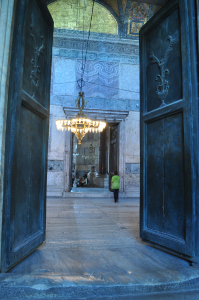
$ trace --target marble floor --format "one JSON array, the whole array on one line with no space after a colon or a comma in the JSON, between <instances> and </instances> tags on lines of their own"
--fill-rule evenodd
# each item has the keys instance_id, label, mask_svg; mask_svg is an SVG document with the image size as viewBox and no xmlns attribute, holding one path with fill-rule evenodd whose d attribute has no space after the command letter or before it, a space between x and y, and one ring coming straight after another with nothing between
<instances>
[{"instance_id":1,"label":"marble floor","mask_svg":"<svg viewBox=\"0 0 199 300\"><path fill-rule=\"evenodd\" d=\"M88 193L88 195L91 193L96 193L103 194L109 192L109 188L94 188L90 187L92 188L86 187L73 187L71 191L73 194L74 192L77 193L75 192L82 193Z\"/></svg>"},{"instance_id":2,"label":"marble floor","mask_svg":"<svg viewBox=\"0 0 199 300\"><path fill-rule=\"evenodd\" d=\"M120 199L118 203L114 203L112 198L85 198L47 198L47 228L46 241L36 251L15 267L8 273L6 279L10 284L25 283L38 290L61 286L67 287L76 285L99 286L128 286L138 288L142 286L148 286L148 287L182 283L199 277L199 266L191 266L188 262L154 248L141 241L139 237L139 198L133 198Z\"/></svg>"}]
</instances>

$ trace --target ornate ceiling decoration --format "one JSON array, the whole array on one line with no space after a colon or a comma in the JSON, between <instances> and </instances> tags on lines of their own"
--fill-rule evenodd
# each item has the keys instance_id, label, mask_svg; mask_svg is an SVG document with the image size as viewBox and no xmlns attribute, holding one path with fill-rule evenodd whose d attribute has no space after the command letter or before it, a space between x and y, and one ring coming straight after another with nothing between
<instances>
[{"instance_id":1,"label":"ornate ceiling decoration","mask_svg":"<svg viewBox=\"0 0 199 300\"><path fill-rule=\"evenodd\" d=\"M138 39L140 28L164 5L169 1L167 0L136 0L131 1L123 0L95 0L95 4L93 25L91 30L93 33L118 35L123 38ZM84 0L45 0L52 15L55 25L55 29L62 29L72 31L81 31ZM89 16L90 7L92 4L92 0L86 0L86 7L85 16ZM85 32L89 21L87 17L85 17Z\"/></svg>"},{"instance_id":2,"label":"ornate ceiling decoration","mask_svg":"<svg viewBox=\"0 0 199 300\"><path fill-rule=\"evenodd\" d=\"M69 0L67 1L63 0L59 0L48 5L48 8L51 14L54 21L54 27L60 29L82 31L84 25L84 30L88 32L90 23L90 19L92 8L92 0ZM109 10L99 3L95 2L92 21L91 32L100 33L112 34L117 35L118 33L118 24L116 20Z\"/></svg>"},{"instance_id":3,"label":"ornate ceiling decoration","mask_svg":"<svg viewBox=\"0 0 199 300\"><path fill-rule=\"evenodd\" d=\"M142 3L151 4L161 6L165 5L169 0L137 0L133 2ZM98 0L99 4L101 2L105 2L109 3L113 8L115 5L118 7L118 4L116 5L115 2L120 2L117 0L106 0L102 1ZM43 0L48 4L49 4L56 1L58 0ZM122 2L123 7L125 7L127 2L127 0L121 0Z\"/></svg>"}]
</instances>

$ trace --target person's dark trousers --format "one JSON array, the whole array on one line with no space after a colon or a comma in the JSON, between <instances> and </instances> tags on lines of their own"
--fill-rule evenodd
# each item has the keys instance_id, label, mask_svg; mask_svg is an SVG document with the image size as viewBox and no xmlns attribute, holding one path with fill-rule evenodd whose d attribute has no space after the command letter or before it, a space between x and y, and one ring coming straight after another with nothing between
<instances>
[{"instance_id":1,"label":"person's dark trousers","mask_svg":"<svg viewBox=\"0 0 199 300\"><path fill-rule=\"evenodd\" d=\"M116 203L118 200L118 195L119 189L114 189L114 199Z\"/></svg>"}]
</instances>

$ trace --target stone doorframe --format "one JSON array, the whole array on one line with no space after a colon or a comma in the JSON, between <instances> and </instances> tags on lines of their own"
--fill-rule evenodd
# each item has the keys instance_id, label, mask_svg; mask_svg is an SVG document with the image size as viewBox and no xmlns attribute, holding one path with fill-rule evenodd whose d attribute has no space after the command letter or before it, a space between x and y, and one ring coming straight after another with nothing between
<instances>
[{"instance_id":1,"label":"stone doorframe","mask_svg":"<svg viewBox=\"0 0 199 300\"><path fill-rule=\"evenodd\" d=\"M119 128L119 165L118 169L120 177L120 190L121 196L125 197L125 161L126 151L125 153L126 145L126 127L125 120L129 113L128 111L118 111L102 110L86 109L82 112L87 115L88 118L104 121L108 123L117 123ZM65 142L65 150L64 173L64 191L63 195L70 191L70 176L67 176L67 174L71 174L71 166L72 148L71 146L72 134L67 132L67 136ZM66 118L74 118L77 113L79 109L73 108L65 107L63 108Z\"/></svg>"}]
</instances>

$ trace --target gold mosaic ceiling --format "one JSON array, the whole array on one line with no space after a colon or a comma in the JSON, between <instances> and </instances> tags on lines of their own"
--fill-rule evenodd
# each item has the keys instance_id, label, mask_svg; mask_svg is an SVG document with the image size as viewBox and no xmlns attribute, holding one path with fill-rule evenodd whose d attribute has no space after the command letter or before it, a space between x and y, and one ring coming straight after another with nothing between
<instances>
[{"instance_id":1,"label":"gold mosaic ceiling","mask_svg":"<svg viewBox=\"0 0 199 300\"><path fill-rule=\"evenodd\" d=\"M140 28L158 11L161 6L151 4L151 2L156 3L164 2L169 0L144 0L146 3L136 1L118 0L104 0L104 6L95 1L94 4L94 9L91 30L91 32L118 35L129 38L138 38ZM53 18L55 29L63 29L77 31L87 31L89 30L93 0L59 0L48 2L51 0L47 0L49 10Z\"/></svg>"},{"instance_id":2,"label":"gold mosaic ceiling","mask_svg":"<svg viewBox=\"0 0 199 300\"><path fill-rule=\"evenodd\" d=\"M87 31L89 30L92 8L92 0L69 0L67 1L63 0L59 0L48 5L48 8L51 14L54 21L54 28L83 31L83 23L84 25L84 30ZM96 32L114 34L118 34L118 25L116 20L110 12L103 6L95 2L92 21L91 32ZM85 10L84 7L84 1L85 3Z\"/></svg>"}]
</instances>

